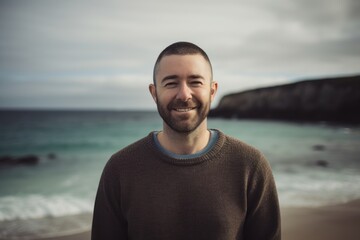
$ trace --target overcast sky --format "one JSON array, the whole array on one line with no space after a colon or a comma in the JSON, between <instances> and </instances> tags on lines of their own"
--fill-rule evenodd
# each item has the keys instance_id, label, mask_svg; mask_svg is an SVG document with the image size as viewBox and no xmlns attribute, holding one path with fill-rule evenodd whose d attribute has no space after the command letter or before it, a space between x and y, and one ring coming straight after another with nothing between
<instances>
[{"instance_id":1,"label":"overcast sky","mask_svg":"<svg viewBox=\"0 0 360 240\"><path fill-rule=\"evenodd\" d=\"M140 1L136 0L126 1L26 0L8 1L0 0L0 107L41 108L84 108L107 109L156 109L148 90L148 85L152 80L152 67L159 53L168 45L177 41L190 41L202 47L208 54L213 64L215 80L220 84L216 104L224 94L265 86L313 78L360 74L360 0L255 0L190 0L174 1L164 0Z\"/></svg>"}]
</instances>

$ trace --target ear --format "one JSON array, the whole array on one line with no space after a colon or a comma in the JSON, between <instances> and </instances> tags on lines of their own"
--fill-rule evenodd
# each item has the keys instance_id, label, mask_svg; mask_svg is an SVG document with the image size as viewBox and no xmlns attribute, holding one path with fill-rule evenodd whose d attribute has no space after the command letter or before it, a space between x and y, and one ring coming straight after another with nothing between
<instances>
[{"instance_id":1,"label":"ear","mask_svg":"<svg viewBox=\"0 0 360 240\"><path fill-rule=\"evenodd\" d=\"M218 87L218 83L216 81L212 81L211 84L210 96L211 102L212 102L215 97L215 96L217 92Z\"/></svg>"},{"instance_id":2,"label":"ear","mask_svg":"<svg viewBox=\"0 0 360 240\"><path fill-rule=\"evenodd\" d=\"M154 98L155 103L157 103L157 100L156 87L154 84L150 84L149 87L150 95L151 93L153 100Z\"/></svg>"}]
</instances>

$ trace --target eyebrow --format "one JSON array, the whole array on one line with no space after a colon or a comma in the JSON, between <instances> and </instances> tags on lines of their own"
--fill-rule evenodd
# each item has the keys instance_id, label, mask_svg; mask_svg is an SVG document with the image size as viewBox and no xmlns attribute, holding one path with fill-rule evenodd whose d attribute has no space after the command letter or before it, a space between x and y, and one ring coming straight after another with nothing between
<instances>
[{"instance_id":1,"label":"eyebrow","mask_svg":"<svg viewBox=\"0 0 360 240\"><path fill-rule=\"evenodd\" d=\"M176 79L179 77L176 75L167 75L169 76L165 76L161 81L161 83L162 83L167 80Z\"/></svg>"},{"instance_id":2,"label":"eyebrow","mask_svg":"<svg viewBox=\"0 0 360 240\"><path fill-rule=\"evenodd\" d=\"M167 75L169 76L166 76L160 81L163 82L167 80L176 79L180 77L177 75ZM205 80L205 78L201 75L197 74L193 74L187 77L190 79L195 79L199 78Z\"/></svg>"},{"instance_id":3,"label":"eyebrow","mask_svg":"<svg viewBox=\"0 0 360 240\"><path fill-rule=\"evenodd\" d=\"M190 75L189 78L194 79L200 78L201 79L205 80L205 79L202 75L196 74L192 74L194 75Z\"/></svg>"},{"instance_id":4,"label":"eyebrow","mask_svg":"<svg viewBox=\"0 0 360 240\"><path fill-rule=\"evenodd\" d=\"M171 75L169 75L164 77L163 79L162 77L160 84L165 84L163 83L169 80L175 80L179 79L179 76L175 74ZM203 81L207 80L202 75L198 74L192 74L187 77L187 79L192 80L197 79L201 79Z\"/></svg>"}]
</instances>

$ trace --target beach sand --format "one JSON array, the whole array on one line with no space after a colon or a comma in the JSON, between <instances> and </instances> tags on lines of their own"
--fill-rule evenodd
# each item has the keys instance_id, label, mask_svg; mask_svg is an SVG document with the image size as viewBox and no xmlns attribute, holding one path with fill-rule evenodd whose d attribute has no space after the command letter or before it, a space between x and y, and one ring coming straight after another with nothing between
<instances>
[{"instance_id":1,"label":"beach sand","mask_svg":"<svg viewBox=\"0 0 360 240\"><path fill-rule=\"evenodd\" d=\"M345 204L314 208L284 208L281 210L282 220L282 239L285 240L342 240L356 240L360 239L360 200L356 200ZM42 239L40 240L90 240L90 232L84 232L84 233L67 236Z\"/></svg>"},{"instance_id":2,"label":"beach sand","mask_svg":"<svg viewBox=\"0 0 360 240\"><path fill-rule=\"evenodd\" d=\"M282 209L282 239L287 240L326 240L356 240L360 239L360 199L346 204L314 208L288 208Z\"/></svg>"}]
</instances>

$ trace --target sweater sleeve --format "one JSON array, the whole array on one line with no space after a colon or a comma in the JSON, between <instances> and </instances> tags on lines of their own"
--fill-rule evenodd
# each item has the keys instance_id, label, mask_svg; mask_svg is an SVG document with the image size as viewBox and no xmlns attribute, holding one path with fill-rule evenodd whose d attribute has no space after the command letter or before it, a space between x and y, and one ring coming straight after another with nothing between
<instances>
[{"instance_id":1,"label":"sweater sleeve","mask_svg":"<svg viewBox=\"0 0 360 240\"><path fill-rule=\"evenodd\" d=\"M94 240L124 240L128 239L127 234L127 223L121 212L120 185L120 180L116 171L110 160L106 165L101 176L95 201L93 217L91 239Z\"/></svg>"},{"instance_id":2,"label":"sweater sleeve","mask_svg":"<svg viewBox=\"0 0 360 240\"><path fill-rule=\"evenodd\" d=\"M246 240L281 240L281 229L280 212L276 187L270 166L268 162L260 152L257 164L252 173L249 174L247 194L247 214L244 229L244 236Z\"/></svg>"}]
</instances>

